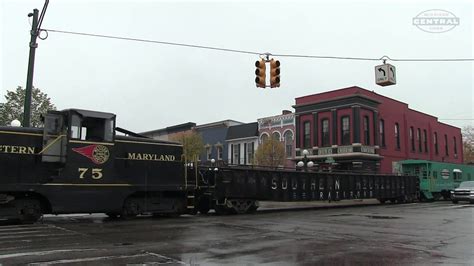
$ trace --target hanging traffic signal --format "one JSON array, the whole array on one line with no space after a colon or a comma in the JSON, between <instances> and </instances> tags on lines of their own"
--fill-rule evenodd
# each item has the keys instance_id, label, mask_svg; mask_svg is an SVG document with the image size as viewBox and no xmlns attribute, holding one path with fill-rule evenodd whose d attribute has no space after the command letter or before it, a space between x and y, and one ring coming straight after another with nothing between
<instances>
[{"instance_id":1,"label":"hanging traffic signal","mask_svg":"<svg viewBox=\"0 0 474 266\"><path fill-rule=\"evenodd\" d=\"M271 88L280 87L280 61L272 59L270 61L270 86Z\"/></svg>"},{"instance_id":2,"label":"hanging traffic signal","mask_svg":"<svg viewBox=\"0 0 474 266\"><path fill-rule=\"evenodd\" d=\"M265 88L266 86L266 69L265 60L263 59L259 59L261 60L255 62L256 70L255 69L256 79L255 77L256 86L261 88Z\"/></svg>"}]
</instances>

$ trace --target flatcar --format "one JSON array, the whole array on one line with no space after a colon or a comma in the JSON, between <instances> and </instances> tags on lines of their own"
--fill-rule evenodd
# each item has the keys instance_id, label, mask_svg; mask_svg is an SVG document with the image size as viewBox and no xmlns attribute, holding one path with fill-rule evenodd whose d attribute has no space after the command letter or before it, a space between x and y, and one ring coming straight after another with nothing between
<instances>
[{"instance_id":1,"label":"flatcar","mask_svg":"<svg viewBox=\"0 0 474 266\"><path fill-rule=\"evenodd\" d=\"M446 199L450 199L450 192L457 188L461 182L466 181L474 180L474 166L472 165L447 163L424 160L404 160L399 162L403 174L408 175L416 176L419 178L420 190L420 195L422 199L429 200L438 200L442 198Z\"/></svg>"}]
</instances>

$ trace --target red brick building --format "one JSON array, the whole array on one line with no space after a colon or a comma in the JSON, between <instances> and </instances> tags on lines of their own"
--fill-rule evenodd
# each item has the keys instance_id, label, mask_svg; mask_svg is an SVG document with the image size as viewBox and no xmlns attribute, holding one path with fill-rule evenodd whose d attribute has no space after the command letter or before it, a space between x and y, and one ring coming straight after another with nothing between
<instances>
[{"instance_id":1,"label":"red brick building","mask_svg":"<svg viewBox=\"0 0 474 266\"><path fill-rule=\"evenodd\" d=\"M302 150L307 149L309 153L308 157L322 168L330 166L342 170L357 170L372 171L380 173L392 173L397 166L396 162L407 159L419 159L457 163L463 162L461 129L439 122L436 117L410 109L408 104L386 97L359 87L354 86L342 89L300 97L295 99L296 149L296 161L302 160Z\"/></svg>"}]
</instances>

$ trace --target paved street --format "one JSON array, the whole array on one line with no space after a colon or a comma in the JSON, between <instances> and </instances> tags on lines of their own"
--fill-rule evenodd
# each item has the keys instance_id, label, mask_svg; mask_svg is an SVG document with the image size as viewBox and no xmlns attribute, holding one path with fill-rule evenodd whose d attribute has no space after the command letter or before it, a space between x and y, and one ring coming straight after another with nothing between
<instances>
[{"instance_id":1,"label":"paved street","mask_svg":"<svg viewBox=\"0 0 474 266\"><path fill-rule=\"evenodd\" d=\"M251 265L271 264L286 265L336 265L347 264L370 265L419 264L430 265L438 263L449 264L474 264L474 205L464 204L454 205L449 202L417 203L402 205L375 205L337 208L321 208L293 211L268 211L250 215L216 216L184 216L176 218L154 218L146 217L125 221L113 221L98 215L48 216L40 223L32 225L0 225L0 262L6 265L19 264L42 265L56 264L73 265L123 265L127 264L168 265L221 265L228 264Z\"/></svg>"}]
</instances>

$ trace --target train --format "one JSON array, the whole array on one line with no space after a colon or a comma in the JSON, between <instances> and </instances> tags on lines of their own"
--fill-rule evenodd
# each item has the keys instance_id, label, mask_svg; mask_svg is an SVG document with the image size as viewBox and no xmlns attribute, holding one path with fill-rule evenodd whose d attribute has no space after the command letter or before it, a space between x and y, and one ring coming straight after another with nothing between
<instances>
[{"instance_id":1,"label":"train","mask_svg":"<svg viewBox=\"0 0 474 266\"><path fill-rule=\"evenodd\" d=\"M461 182L474 180L474 165L449 163L424 160L405 160L398 162L402 174L417 176L419 180L420 194L420 199L429 201L442 199L449 200L451 196L451 191L458 187Z\"/></svg>"},{"instance_id":2,"label":"train","mask_svg":"<svg viewBox=\"0 0 474 266\"><path fill-rule=\"evenodd\" d=\"M419 197L418 178L413 175L375 175L356 173L335 173L243 167L224 167L202 166L183 155L183 146L178 143L147 138L116 126L116 114L78 109L67 109L60 111L49 111L43 115L44 128L11 127L0 127L0 219L15 221L19 223L34 223L45 214L104 213L113 218L131 218L141 214L164 215L207 213L212 210L219 214L254 212L259 206L259 201L308 201L375 198L383 202L410 202ZM127 133L122 136L116 132Z\"/></svg>"}]
</instances>

